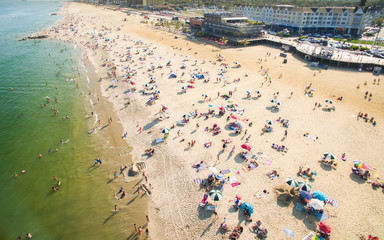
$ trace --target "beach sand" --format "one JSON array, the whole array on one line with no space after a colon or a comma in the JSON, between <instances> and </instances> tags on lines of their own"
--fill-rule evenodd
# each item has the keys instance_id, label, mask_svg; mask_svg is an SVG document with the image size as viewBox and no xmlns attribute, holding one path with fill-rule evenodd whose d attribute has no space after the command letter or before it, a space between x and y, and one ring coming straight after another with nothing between
<instances>
[{"instance_id":1,"label":"beach sand","mask_svg":"<svg viewBox=\"0 0 384 240\"><path fill-rule=\"evenodd\" d=\"M266 46L252 46L221 49L179 36L178 40L174 38L175 34L140 22L144 18L136 15L127 16L123 12L77 3L67 3L60 12L65 18L57 24L58 32L47 30L51 38L70 41L87 49L87 57L97 68L96 73L104 79L100 82L103 97L113 108L117 115L116 121L123 125L122 135L127 132L127 141L133 148L131 153L133 161L145 161L147 166L145 172L152 186L148 209L150 239L220 239L224 236L218 229L225 216L229 226L242 225L245 229L240 239L249 239L255 236L249 229L257 219L269 230L269 239L289 239L282 229L287 228L293 230L297 239L301 239L316 228L319 222L314 216L298 211L289 197L280 194L279 189L287 189L286 178L293 177L299 181L304 179L296 175L300 166L308 166L318 174L310 183L313 190L320 190L339 202L338 208L326 204L325 212L331 217L324 221L332 227L332 239L353 239L370 234L384 237L384 230L380 225L384 221L382 188L375 189L350 172L354 160L358 159L375 168L379 174L383 172L384 164L381 160L383 143L384 93L382 83L373 85L373 79L379 76L350 69L332 68L325 70L314 69L301 59L288 53L287 64L279 57L280 49ZM240 174L233 174L241 185L233 187L229 183L224 184L223 199L217 203L217 219L214 213L198 207L205 192L193 179L205 178L213 171L207 168L198 172L191 166L201 161L219 170L238 168ZM228 110L223 117L216 116L204 119L208 109L214 109L218 113L219 107L230 104L218 95L228 94L230 90L234 92L229 101L245 109L243 115L233 114L242 120L248 135L237 135L228 129ZM248 172L243 171L244 162L238 154L242 151L240 147L250 135L249 143L252 147L252 153L258 156L258 167ZM236 194L242 195L242 201L251 203L254 208L253 223L246 222L243 214L231 207ZM164 143L155 144L154 139L162 137L161 128L169 128L182 118L183 114L196 111L204 117L190 117L190 122L184 126L175 126ZM155 77L161 97L151 106L146 104L150 96L143 96L140 92L150 80L149 74ZM338 164L336 169L325 167L318 162L324 152L331 152L336 156ZM224 81L215 82L222 67L219 62L214 65L220 52L229 66L226 76L228 83L224 86ZM191 74L200 71L210 78L209 84L197 79L194 84L188 83ZM328 112L314 107L316 102L326 106L325 99L332 99L337 110ZM123 81L124 67L137 70L137 74L131 78L135 85ZM359 112L368 113L369 117L374 116L378 124L374 126L356 117ZM277 100L281 102L280 112L271 111L271 100L278 91ZM168 106L168 119L159 120L160 104ZM113 79L107 76L107 70L115 65L118 83L111 83ZM215 124L219 125L223 131L217 135L204 131L206 127L211 128ZM267 120L273 120L273 133L261 133ZM273 143L286 146L289 150L285 154L270 147ZM151 147L156 150L154 156L147 159L144 155L144 150ZM280 117L290 120L289 128L284 128L276 120ZM266 174L276 169L280 176L271 181ZM223 151L221 139L230 138L233 142ZM305 86L310 85L314 92L313 98L304 94ZM263 188L270 193L258 200L255 196ZM138 90L129 96L123 92L135 86ZM128 52L128 46L132 55L131 61L122 62ZM152 72L147 71L147 66L164 66ZM185 93L181 93L181 86L194 85ZM370 101L364 98L365 91L374 94ZM346 153L347 161L339 161L341 153ZM186 69L180 69L184 59L188 59ZM242 68L233 68L235 61L241 62ZM212 101L206 103L202 94L207 94ZM210 141L214 142L210 148L205 148L203 144ZM178 78L168 78L171 72L177 72ZM306 132L319 139L303 137ZM187 145L192 140L197 140L193 148ZM256 89L263 93L260 98L256 98ZM268 82L263 74L264 69L268 70ZM251 91L252 97L247 99L245 91ZM237 147L233 155L229 153L233 146ZM165 66L169 60L173 60L170 67ZM288 136L284 139L284 131L288 130ZM153 50L154 55L147 55L149 50ZM342 95L343 101L335 100ZM110 68L101 66L110 63ZM192 66L196 59L198 66ZM130 104L125 106L129 97ZM184 79L186 83L177 83ZM112 84L118 87L108 88ZM247 126L252 121L252 127ZM239 78L239 82L232 81Z\"/></svg>"}]
</instances>

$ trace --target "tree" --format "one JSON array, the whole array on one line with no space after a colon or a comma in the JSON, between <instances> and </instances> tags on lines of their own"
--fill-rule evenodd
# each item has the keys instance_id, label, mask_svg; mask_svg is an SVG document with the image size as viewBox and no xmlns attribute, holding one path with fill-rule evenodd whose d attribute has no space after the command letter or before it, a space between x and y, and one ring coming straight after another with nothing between
<instances>
[{"instance_id":1,"label":"tree","mask_svg":"<svg viewBox=\"0 0 384 240\"><path fill-rule=\"evenodd\" d=\"M244 47L248 45L249 44L251 43L246 39L243 39L241 42L241 43Z\"/></svg>"},{"instance_id":2,"label":"tree","mask_svg":"<svg viewBox=\"0 0 384 240\"><path fill-rule=\"evenodd\" d=\"M220 39L223 45L223 46L227 45L228 41L229 40L225 37L223 37Z\"/></svg>"}]
</instances>

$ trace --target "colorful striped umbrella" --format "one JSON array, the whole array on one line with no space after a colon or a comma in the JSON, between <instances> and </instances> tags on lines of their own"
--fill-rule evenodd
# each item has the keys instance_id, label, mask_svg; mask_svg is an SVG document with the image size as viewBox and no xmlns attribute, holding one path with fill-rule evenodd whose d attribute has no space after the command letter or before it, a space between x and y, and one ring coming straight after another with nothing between
<instances>
[{"instance_id":1,"label":"colorful striped umbrella","mask_svg":"<svg viewBox=\"0 0 384 240\"><path fill-rule=\"evenodd\" d=\"M355 166L356 166L360 168L368 170L372 169L370 166L358 160L354 160L354 162Z\"/></svg>"}]
</instances>

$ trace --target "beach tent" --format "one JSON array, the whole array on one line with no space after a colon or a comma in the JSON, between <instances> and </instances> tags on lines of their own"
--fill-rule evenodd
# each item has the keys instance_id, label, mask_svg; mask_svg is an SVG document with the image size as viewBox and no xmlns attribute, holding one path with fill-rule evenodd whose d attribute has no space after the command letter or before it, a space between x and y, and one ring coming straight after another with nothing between
<instances>
[{"instance_id":1,"label":"beach tent","mask_svg":"<svg viewBox=\"0 0 384 240\"><path fill-rule=\"evenodd\" d=\"M327 234L331 233L331 227L323 222L320 222L319 227L319 229L323 232Z\"/></svg>"},{"instance_id":2,"label":"beach tent","mask_svg":"<svg viewBox=\"0 0 384 240\"><path fill-rule=\"evenodd\" d=\"M314 191L313 193L313 197L317 199L322 201L326 201L328 198L326 194L320 191Z\"/></svg>"},{"instance_id":3,"label":"beach tent","mask_svg":"<svg viewBox=\"0 0 384 240\"><path fill-rule=\"evenodd\" d=\"M316 210L319 210L323 209L324 206L324 202L321 201L317 199L311 199L309 203L309 207L310 206Z\"/></svg>"},{"instance_id":4,"label":"beach tent","mask_svg":"<svg viewBox=\"0 0 384 240\"><path fill-rule=\"evenodd\" d=\"M169 77L172 78L176 78L177 76L175 72L172 72Z\"/></svg>"},{"instance_id":5,"label":"beach tent","mask_svg":"<svg viewBox=\"0 0 384 240\"><path fill-rule=\"evenodd\" d=\"M253 207L250 203L246 202L245 202L241 204L240 207L243 211L247 210L249 214L250 217L254 211L253 208Z\"/></svg>"}]
</instances>

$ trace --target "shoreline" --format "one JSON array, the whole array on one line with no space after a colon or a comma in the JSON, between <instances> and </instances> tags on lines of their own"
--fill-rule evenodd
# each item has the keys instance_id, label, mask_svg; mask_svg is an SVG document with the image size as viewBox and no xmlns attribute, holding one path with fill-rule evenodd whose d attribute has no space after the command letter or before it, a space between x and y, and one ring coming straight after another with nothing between
<instances>
[{"instance_id":1,"label":"shoreline","mask_svg":"<svg viewBox=\"0 0 384 240\"><path fill-rule=\"evenodd\" d=\"M156 128L169 127L185 113L198 109L199 113L209 110L208 103L201 103L201 92L213 96L215 105L226 104L215 96L218 91L222 93L239 88L242 92L236 92L234 99L242 106L246 106L247 110L244 115L255 123L255 127L249 129L253 136L252 144L262 151L268 153L268 159L274 162L271 169L261 157L259 168L250 173L243 173L237 177L242 181L241 187L226 187L225 192L226 196L220 203L219 218L233 216L228 221L232 225L245 220L240 216L235 216L225 208L231 205L228 201L238 192L249 199L257 209L257 217L267 224L273 238L283 239L284 235L277 230L281 227L275 217L289 218L288 227L293 228L301 236L310 231L314 231L314 223L306 224L298 217L293 217L291 208L276 208L277 195L274 191L286 177L294 175L298 164L309 164L321 174L313 185L318 188L323 188L345 205L339 212L334 209L330 210L333 216L338 215L350 226L340 225L336 218L330 218L330 222L338 226L342 231L336 230L336 236L340 236L349 231L349 236L356 236L356 231L350 230L355 226L350 222L357 221L356 214L347 219L344 217L351 214L345 206L355 203L355 199L350 204L344 201L339 193L348 194L329 185L331 181L341 181L348 186L347 191L356 194L363 190L362 186L355 186L343 177L348 174L349 165L343 163L335 176L322 170L315 159L325 151L339 152L341 148L355 158L367 158L379 168L383 166L380 162L373 160L381 154L377 147L383 141L378 138L384 129L379 125L374 129L347 118L361 109L374 114L378 121L383 121L383 112L380 108L383 97L381 93L375 92L375 98L369 102L363 102L355 96L363 97L351 91L359 83L362 87L365 78L373 77L360 72L357 80L347 82L355 73L349 71L331 70L319 72L306 69L306 63L299 62L290 55L288 65L283 65L278 57L279 50L265 47L248 48L239 49L226 49L220 52L226 56L227 63L231 64L238 60L252 58L251 51L255 51L254 60L242 62L242 69L230 69L231 74L230 79L240 76L243 81L225 86L205 84L198 80L195 88L203 88L198 93L193 88L183 95L178 93L181 86L175 80L163 78L157 70L152 72L164 92L157 105L147 106L144 99L138 93L131 96L131 104L125 109L122 92L131 86L120 80L115 89L108 89L110 79L104 79L98 86L104 99L108 98L106 109L113 110L122 126L111 136L113 141L120 138L119 131L128 133L129 142L133 142L132 161L143 160L149 165L146 172L153 187L153 193L148 202L150 234L157 239L187 239L199 237L205 239L217 239L222 236L214 233L221 220L216 219L210 214L202 211L197 207L202 195L197 185L193 184L193 179L206 177L210 170L197 173L189 167L201 160L207 161L208 165L222 169L241 168L242 162L235 156L228 156L227 160L216 163L216 155L229 155L224 150L220 154L220 139L227 136L226 132L218 137L209 136L201 130L195 129L194 124L176 128L164 144L154 145L152 140L161 135ZM108 50L104 54L109 56L107 62L116 65L119 76L127 62L118 61L119 56L125 53L127 45L137 49L146 46L158 50L155 57L146 56L149 60L139 61L134 54L136 62L128 64L134 68L143 69L149 64L165 64L166 59L172 59L175 66L164 69L165 76L173 69L179 73L183 71L178 68L187 53L191 59L197 59L200 68L213 73L221 67L210 65L218 51L216 47L191 42L183 38L172 40L175 34L137 24L140 18L136 16L126 17L129 22L123 22L118 18L124 15L119 13L112 14L101 7L78 4L86 10L95 11L95 15L81 13L88 28L92 27L91 20L93 15L95 20L93 24L101 29L105 26L111 26L107 41L103 43ZM282 155L269 149L271 142L280 142L280 136L257 136L265 120L288 116L294 122L298 122L298 126L293 126L289 133L297 138L289 138L284 144L289 145L290 153ZM282 93L283 109L281 113L276 114L266 110L260 103L267 104L265 99L249 101L241 97L246 89L261 88L266 99L277 91ZM312 110L314 102L328 97L334 100L339 96L343 96L347 99L337 105L337 111L331 116L320 110ZM259 85L265 77L259 69L260 64L254 64L259 57L273 79L272 86ZM301 89L312 81L316 87L316 100L301 95ZM161 103L167 105L172 111L169 119L157 121L157 113ZM223 126L227 124L225 119L216 118L205 121L198 117L191 119L204 127L217 122ZM274 181L266 180L265 173L274 168L283 173L281 179ZM320 136L320 141L312 143L300 138L304 131L310 131ZM257 202L252 196L260 188L270 189L271 195ZM138 88L146 82L148 74L139 69L137 75L133 78ZM147 147L153 145L157 152L155 156L145 161L141 155ZM211 149L205 149L201 144L212 139L217 140ZM194 148L188 148L185 143L196 138L199 144ZM89 49L93 46L83 41L89 36L83 35L77 41ZM244 142L243 138L230 135L237 146ZM359 127L354 133L358 136L348 140L349 130ZM372 140L363 144L358 138L366 137L367 131ZM368 200L372 200L371 194L380 194L368 191L362 193ZM139 134L136 125L137 121L143 128L143 133ZM104 69L96 66L99 75L105 76ZM329 81L334 76L340 78L342 83ZM336 136L342 139L336 146L332 141ZM298 68L302 68L303 79L298 79ZM273 57L269 58L265 57L265 51L272 51ZM98 21L102 17L108 17L101 25ZM206 65L200 64L204 58L209 60ZM210 73L211 82L215 81L216 76ZM122 24L123 32L114 29ZM123 35L127 35L126 40L128 44L121 40ZM176 130L181 130L181 137L176 136ZM189 66L186 72L192 72L193 67ZM281 129L276 126L276 131L281 135ZM358 231L366 233L366 230L360 227ZM291 91L295 92L292 98L288 96ZM143 44L136 44L139 40L145 40ZM101 63L91 57L91 62ZM372 141L378 141L372 146L368 146ZM373 217L380 222L381 216ZM367 149L361 154L359 148ZM376 225L370 220L371 228ZM368 91L375 91L370 85ZM245 74L253 76L245 79ZM99 12L105 15L96 17ZM381 234L380 230L375 229L377 233ZM183 144L182 138L187 139Z\"/></svg>"},{"instance_id":2,"label":"shoreline","mask_svg":"<svg viewBox=\"0 0 384 240\"><path fill-rule=\"evenodd\" d=\"M105 94L105 90L102 90L103 84L97 81L98 79L107 77L106 71L99 67L102 63L97 61L95 57L105 57L109 54L105 51L99 51L98 54L92 54L86 46L63 39L59 39L53 38L48 32L46 40L51 41L59 40L71 45L76 48L80 48L82 53L81 61L89 81L86 87L90 91L86 101L90 100L90 102L84 103L90 106L95 115L96 119L90 118L87 124L89 129L96 128L96 135L90 136L96 151L102 155L104 171L107 175L104 176L105 179L110 179L107 184L110 183L110 192L113 193L117 191L124 182L124 188L130 189L137 185L137 181L143 180L140 175L134 179L127 176L127 171L124 171L123 176L119 176L116 180L113 180L114 171L118 171L118 169L130 164L133 162L131 153L132 151L131 144L126 137L124 140L122 137L124 130L114 105ZM148 215L148 204L145 198L140 197L138 200L136 197L131 200L133 206L127 206L118 203L116 197L112 198L106 194L106 200L118 204L120 214L127 214L132 215L127 219L125 216L125 221L120 223L121 227L126 225L126 221L130 222L133 229L133 223L140 225L145 225L145 215ZM57 14L63 17L49 27L45 28L41 31L36 33L46 33L57 26L64 23L68 20L63 13L63 8L70 3L65 3ZM130 227L124 229L120 231L128 236L131 232ZM113 118L113 123L107 124L109 118ZM101 121L101 126L98 126L97 119ZM84 95L87 94L86 89L84 89Z\"/></svg>"}]
</instances>

